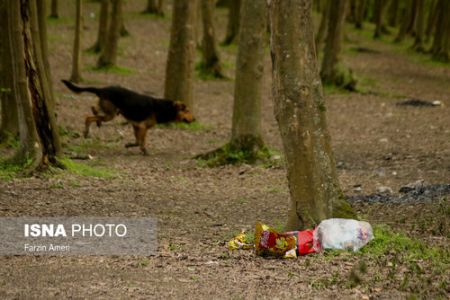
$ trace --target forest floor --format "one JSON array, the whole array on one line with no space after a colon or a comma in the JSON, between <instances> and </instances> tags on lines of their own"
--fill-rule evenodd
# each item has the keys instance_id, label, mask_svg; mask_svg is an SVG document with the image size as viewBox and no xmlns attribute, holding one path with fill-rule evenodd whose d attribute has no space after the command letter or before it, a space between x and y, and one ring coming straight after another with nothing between
<instances>
[{"instance_id":1,"label":"forest floor","mask_svg":"<svg viewBox=\"0 0 450 300\"><path fill-rule=\"evenodd\" d=\"M328 121L341 184L361 218L370 222L386 243L358 254L334 252L288 260L260 258L251 251L227 251L226 242L242 229L253 230L257 220L278 227L283 225L287 217L289 195L282 157L264 165L239 165L209 168L191 158L225 144L230 136L236 46L219 47L228 80L196 80L194 89L196 124L191 126L159 127L148 132L149 157L140 155L137 149L125 149L123 144L133 140L132 131L119 117L99 128L92 127L90 140L80 137L85 117L96 100L90 94L74 95L59 82L69 77L73 34L72 2L62 2L60 20L51 20L49 26L50 60L58 102L57 110L66 156L92 155L92 159L78 162L70 171L58 171L28 178L13 178L0 172L0 216L152 216L158 220L158 255L149 257L93 256L56 257L40 256L0 256L0 298L183 298L188 299L219 298L390 299L404 298L411 296L449 299L450 146L450 68L407 50L408 41L399 45L392 43L393 35L374 42L370 36L370 24L360 33L348 26L343 53L343 62L352 68L359 83L359 93L350 93L325 87ZM102 86L116 84L162 97L167 49L169 44L170 16L155 18L139 14L146 4L142 1L127 1L125 23L132 36L121 38L117 68L106 73L93 70L97 56L83 53L83 83ZM275 152L281 153L281 143L271 101L271 62L267 51L263 98L263 134L265 142ZM86 1L83 43L86 48L94 43L96 37L98 4ZM440 100L443 105L434 107L412 107L395 105L406 99ZM218 37L223 39L226 20L226 10L217 11ZM424 180L408 194L399 193L400 187ZM14 150L3 148L0 153L5 155Z\"/></svg>"}]
</instances>

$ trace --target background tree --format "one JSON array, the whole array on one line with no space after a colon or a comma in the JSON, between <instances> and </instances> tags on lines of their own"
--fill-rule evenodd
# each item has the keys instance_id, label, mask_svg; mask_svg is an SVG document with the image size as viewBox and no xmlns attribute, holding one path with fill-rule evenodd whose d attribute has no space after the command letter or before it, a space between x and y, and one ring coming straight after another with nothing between
<instances>
[{"instance_id":1,"label":"background tree","mask_svg":"<svg viewBox=\"0 0 450 300\"><path fill-rule=\"evenodd\" d=\"M329 14L330 6L331 4L329 0L322 0L320 4L321 15L321 19L318 31L315 42L316 42L316 48L318 52L323 42L325 35L327 31L327 27L329 18Z\"/></svg>"},{"instance_id":2,"label":"background tree","mask_svg":"<svg viewBox=\"0 0 450 300\"><path fill-rule=\"evenodd\" d=\"M146 9L142 12L145 13L152 14L160 16L164 16L163 4L163 0L148 0L147 3Z\"/></svg>"},{"instance_id":3,"label":"background tree","mask_svg":"<svg viewBox=\"0 0 450 300\"><path fill-rule=\"evenodd\" d=\"M357 29L361 29L363 28L364 18L365 18L366 2L368 1L364 0L356 0L355 7L355 16L354 23L355 21L355 26Z\"/></svg>"},{"instance_id":4,"label":"background tree","mask_svg":"<svg viewBox=\"0 0 450 300\"><path fill-rule=\"evenodd\" d=\"M174 0L169 51L166 68L164 97L176 101L183 101L193 112L193 100L192 95L193 75L195 42L194 37L194 22L195 10L197 6L197 0L183 1L185 0Z\"/></svg>"},{"instance_id":5,"label":"background tree","mask_svg":"<svg viewBox=\"0 0 450 300\"><path fill-rule=\"evenodd\" d=\"M272 31L271 45L273 68L273 94L275 114L281 134L286 161L288 179L291 201L287 225L287 230L312 228L322 220L334 216L344 215L344 211L348 212L347 217L354 215L349 205L343 198L338 180L327 127L325 106L321 83L318 72L311 11L312 0L272 0L270 5L271 15L271 27Z\"/></svg>"},{"instance_id":6,"label":"background tree","mask_svg":"<svg viewBox=\"0 0 450 300\"><path fill-rule=\"evenodd\" d=\"M431 49L432 56L434 59L448 62L450 60L450 56L449 52L450 50L450 19L448 13L450 10L450 1L442 0L438 0L436 7L436 14L437 18L436 23L436 28L434 32L434 38L433 43Z\"/></svg>"},{"instance_id":7,"label":"background tree","mask_svg":"<svg viewBox=\"0 0 450 300\"><path fill-rule=\"evenodd\" d=\"M417 4L417 18L415 24L415 36L414 45L411 47L418 52L424 52L424 39L425 13L424 0L416 0Z\"/></svg>"},{"instance_id":8,"label":"background tree","mask_svg":"<svg viewBox=\"0 0 450 300\"><path fill-rule=\"evenodd\" d=\"M228 3L229 9L226 36L222 44L225 45L229 45L235 42L236 42L236 37L238 36L239 30L240 24L239 26L240 18L241 0L229 0Z\"/></svg>"},{"instance_id":9,"label":"background tree","mask_svg":"<svg viewBox=\"0 0 450 300\"><path fill-rule=\"evenodd\" d=\"M10 35L8 30L3 30L0 36L0 100L1 110L0 139L0 143L1 143L7 140L11 137L15 137L17 135L18 131L17 107L13 95L13 80L11 54L9 43ZM7 29L8 25L7 4L8 0L0 0L0 28Z\"/></svg>"},{"instance_id":10,"label":"background tree","mask_svg":"<svg viewBox=\"0 0 450 300\"><path fill-rule=\"evenodd\" d=\"M405 5L401 8L401 15L403 16L399 31L397 37L395 38L395 42L399 42L403 41L406 36L412 33L412 28L413 30L416 16L416 6L417 0L406 0L402 3Z\"/></svg>"},{"instance_id":11,"label":"background tree","mask_svg":"<svg viewBox=\"0 0 450 300\"><path fill-rule=\"evenodd\" d=\"M353 78L350 70L343 67L340 63L340 57L344 20L347 0L334 0L330 2L330 9L327 33L321 71L320 75L324 83L340 86L350 90L354 90L356 82Z\"/></svg>"},{"instance_id":12,"label":"background tree","mask_svg":"<svg viewBox=\"0 0 450 300\"><path fill-rule=\"evenodd\" d=\"M201 67L202 71L203 72L216 78L223 78L222 70L216 45L215 31L213 22L214 14L215 0L200 0L202 18L203 30L202 53L202 59L203 59Z\"/></svg>"},{"instance_id":13,"label":"background tree","mask_svg":"<svg viewBox=\"0 0 450 300\"><path fill-rule=\"evenodd\" d=\"M58 0L51 0L51 12L49 16L51 18L59 18L58 5Z\"/></svg>"},{"instance_id":14,"label":"background tree","mask_svg":"<svg viewBox=\"0 0 450 300\"><path fill-rule=\"evenodd\" d=\"M387 0L375 0L374 7L374 17L375 25L374 38L380 38L382 33L383 27L384 14L385 8L387 4Z\"/></svg>"},{"instance_id":15,"label":"background tree","mask_svg":"<svg viewBox=\"0 0 450 300\"><path fill-rule=\"evenodd\" d=\"M72 71L71 75L70 80L78 84L82 80L81 73L81 46L82 24L82 0L76 0L76 16L75 20L76 20L74 36L74 41L72 61Z\"/></svg>"},{"instance_id":16,"label":"background tree","mask_svg":"<svg viewBox=\"0 0 450 300\"><path fill-rule=\"evenodd\" d=\"M100 4L99 23L97 38L96 42L93 46L88 49L93 52L97 53L101 52L104 48L106 43L108 32L109 6L110 0L101 0Z\"/></svg>"},{"instance_id":17,"label":"background tree","mask_svg":"<svg viewBox=\"0 0 450 300\"><path fill-rule=\"evenodd\" d=\"M57 157L61 154L59 139L53 108L49 101L51 97L46 74L39 32L36 1L8 1L8 28L10 36L10 45L13 67L14 96L17 104L19 125L20 147L16 157L17 161L30 163L28 168L33 169L51 164L58 165Z\"/></svg>"},{"instance_id":18,"label":"background tree","mask_svg":"<svg viewBox=\"0 0 450 300\"><path fill-rule=\"evenodd\" d=\"M387 10L388 14L388 25L392 27L396 27L398 22L398 17L399 3L400 1L395 0L391 0L390 2Z\"/></svg>"},{"instance_id":19,"label":"background tree","mask_svg":"<svg viewBox=\"0 0 450 300\"><path fill-rule=\"evenodd\" d=\"M118 45L118 41L120 33L121 18L122 12L122 0L112 0L112 8L110 22L106 41L105 46L102 50L101 54L98 60L97 67L102 68L106 67L110 67L116 65Z\"/></svg>"},{"instance_id":20,"label":"background tree","mask_svg":"<svg viewBox=\"0 0 450 300\"><path fill-rule=\"evenodd\" d=\"M425 33L425 42L428 42L433 33L436 26L436 22L438 10L437 12L436 7L438 0L433 0L429 5L429 11L428 15L426 28Z\"/></svg>"}]
</instances>

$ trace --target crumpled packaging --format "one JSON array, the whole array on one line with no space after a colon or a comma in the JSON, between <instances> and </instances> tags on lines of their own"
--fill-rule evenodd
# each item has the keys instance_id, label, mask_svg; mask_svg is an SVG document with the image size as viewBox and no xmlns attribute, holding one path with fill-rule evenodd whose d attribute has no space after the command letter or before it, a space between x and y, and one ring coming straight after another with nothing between
<instances>
[{"instance_id":1,"label":"crumpled packaging","mask_svg":"<svg viewBox=\"0 0 450 300\"><path fill-rule=\"evenodd\" d=\"M256 225L255 238L255 244L256 254L259 256L272 256L286 258L297 258L297 240L296 236L288 233L280 233L268 226L264 224L258 222Z\"/></svg>"}]
</instances>

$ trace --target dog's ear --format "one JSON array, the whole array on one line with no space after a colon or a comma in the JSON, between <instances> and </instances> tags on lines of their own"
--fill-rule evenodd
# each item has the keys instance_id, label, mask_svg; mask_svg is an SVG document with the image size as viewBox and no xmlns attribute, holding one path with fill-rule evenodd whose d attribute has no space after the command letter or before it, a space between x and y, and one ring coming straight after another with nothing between
<instances>
[{"instance_id":1,"label":"dog's ear","mask_svg":"<svg viewBox=\"0 0 450 300\"><path fill-rule=\"evenodd\" d=\"M177 101L175 102L175 106L178 112L179 111L185 111L187 107L186 106L185 104L179 101Z\"/></svg>"}]
</instances>

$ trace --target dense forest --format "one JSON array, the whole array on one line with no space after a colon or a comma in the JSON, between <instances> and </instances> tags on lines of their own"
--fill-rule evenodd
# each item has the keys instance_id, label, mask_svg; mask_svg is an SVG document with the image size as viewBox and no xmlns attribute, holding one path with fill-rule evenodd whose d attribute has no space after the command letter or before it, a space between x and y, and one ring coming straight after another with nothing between
<instances>
[{"instance_id":1,"label":"dense forest","mask_svg":"<svg viewBox=\"0 0 450 300\"><path fill-rule=\"evenodd\" d=\"M450 0L185 0L0 0L0 228L3 244L0 248L0 296L5 299L20 298L266 298L445 299L449 295L450 157ZM152 218L156 225L155 250L152 254L98 255L93 246L85 255L22 250L8 252L14 240L8 221L33 216L33 222L47 223L46 218ZM318 231L322 221L334 218L368 221L373 229L373 240L356 252L332 249L302 256L298 235L295 259L260 257L258 222L270 225L273 232Z\"/></svg>"}]
</instances>

